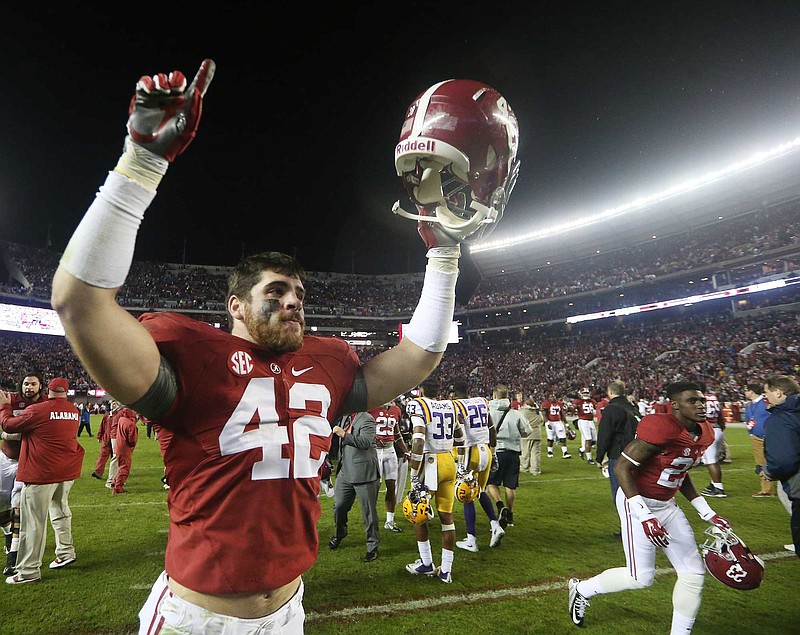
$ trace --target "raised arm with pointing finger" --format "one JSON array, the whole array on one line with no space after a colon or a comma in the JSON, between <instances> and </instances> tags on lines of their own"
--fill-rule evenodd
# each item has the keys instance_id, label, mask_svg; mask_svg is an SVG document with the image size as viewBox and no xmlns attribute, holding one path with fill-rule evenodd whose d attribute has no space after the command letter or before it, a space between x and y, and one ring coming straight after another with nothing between
<instances>
[{"instance_id":1,"label":"raised arm with pointing finger","mask_svg":"<svg viewBox=\"0 0 800 635\"><path fill-rule=\"evenodd\" d=\"M169 488L170 529L163 572L140 614L141 634L153 623L175 633L200 633L226 629L237 617L284 625L286 633L303 633L302 575L314 562L318 553L319 473L330 447L331 425L341 415L378 406L418 385L437 366L446 347L453 314L460 242L498 220L516 175L516 120L500 95L485 85L464 80L440 83L422 95L409 110L397 156L398 171L420 211L419 229L428 249L429 262L419 304L400 344L362 364L344 340L304 335L305 271L294 258L275 251L246 257L231 271L227 300L230 334L182 315L162 312L133 317L117 304L114 296L128 275L139 225L169 164L187 148L197 132L205 94L214 75L214 62L206 59L190 85L179 71L140 78L131 104L124 152L71 238L54 278L52 304L61 317L69 342L92 377L113 396L158 425ZM444 110L451 110L459 121L442 128L436 124Z\"/></svg>"}]
</instances>

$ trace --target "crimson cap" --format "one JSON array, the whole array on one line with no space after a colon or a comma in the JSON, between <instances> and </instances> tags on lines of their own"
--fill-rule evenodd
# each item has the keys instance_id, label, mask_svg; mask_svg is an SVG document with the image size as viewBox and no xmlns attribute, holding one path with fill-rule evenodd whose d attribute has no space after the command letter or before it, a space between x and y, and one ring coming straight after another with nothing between
<instances>
[{"instance_id":1,"label":"crimson cap","mask_svg":"<svg viewBox=\"0 0 800 635\"><path fill-rule=\"evenodd\" d=\"M51 392L61 392L66 393L68 389L68 381L64 378L58 377L51 380L48 385L48 390Z\"/></svg>"}]
</instances>

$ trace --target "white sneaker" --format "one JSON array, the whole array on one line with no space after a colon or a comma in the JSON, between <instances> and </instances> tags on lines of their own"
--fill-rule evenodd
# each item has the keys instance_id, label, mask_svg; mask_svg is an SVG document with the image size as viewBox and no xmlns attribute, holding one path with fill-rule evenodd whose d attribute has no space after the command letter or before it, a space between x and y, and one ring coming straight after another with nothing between
<instances>
[{"instance_id":1,"label":"white sneaker","mask_svg":"<svg viewBox=\"0 0 800 635\"><path fill-rule=\"evenodd\" d=\"M476 541L473 541L468 538L463 540L456 542L456 546L461 549L463 549L474 553L480 551Z\"/></svg>"},{"instance_id":2,"label":"white sneaker","mask_svg":"<svg viewBox=\"0 0 800 635\"><path fill-rule=\"evenodd\" d=\"M392 522L387 521L384 525L384 528L394 533L401 533L403 530L399 527L392 521Z\"/></svg>"},{"instance_id":3,"label":"white sneaker","mask_svg":"<svg viewBox=\"0 0 800 635\"><path fill-rule=\"evenodd\" d=\"M577 587L580 580L576 578L570 578L568 584L569 608L570 616L574 624L579 627L583 626L586 608L591 604L577 591Z\"/></svg>"},{"instance_id":4,"label":"white sneaker","mask_svg":"<svg viewBox=\"0 0 800 635\"><path fill-rule=\"evenodd\" d=\"M64 567L70 565L76 561L76 557L58 557L48 565L50 569L56 569Z\"/></svg>"},{"instance_id":5,"label":"white sneaker","mask_svg":"<svg viewBox=\"0 0 800 635\"><path fill-rule=\"evenodd\" d=\"M499 524L493 528L491 534L490 547L493 548L499 546L503 537L505 534L504 530Z\"/></svg>"},{"instance_id":6,"label":"white sneaker","mask_svg":"<svg viewBox=\"0 0 800 635\"><path fill-rule=\"evenodd\" d=\"M784 544L784 549L791 552L796 552L796 549L794 544L786 544L785 546Z\"/></svg>"}]
</instances>

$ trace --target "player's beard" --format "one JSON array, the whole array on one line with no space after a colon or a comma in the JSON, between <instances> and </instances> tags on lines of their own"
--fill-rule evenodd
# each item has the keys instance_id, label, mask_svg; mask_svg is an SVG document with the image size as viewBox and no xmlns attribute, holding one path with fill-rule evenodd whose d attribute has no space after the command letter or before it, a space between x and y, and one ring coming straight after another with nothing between
<instances>
[{"instance_id":1,"label":"player's beard","mask_svg":"<svg viewBox=\"0 0 800 635\"><path fill-rule=\"evenodd\" d=\"M244 323L250 336L259 344L279 354L296 351L303 346L303 334L305 323L302 313L294 312L269 311L269 305L264 305L257 314L253 312L252 305L246 304L244 308ZM287 330L283 323L288 320L294 320L299 322L300 328Z\"/></svg>"}]
</instances>

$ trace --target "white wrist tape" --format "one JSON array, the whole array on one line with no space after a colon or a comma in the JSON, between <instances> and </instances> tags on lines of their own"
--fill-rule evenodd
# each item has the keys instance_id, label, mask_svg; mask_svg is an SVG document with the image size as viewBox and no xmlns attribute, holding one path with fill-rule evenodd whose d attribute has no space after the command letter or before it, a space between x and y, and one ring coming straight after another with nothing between
<instances>
[{"instance_id":1,"label":"white wrist tape","mask_svg":"<svg viewBox=\"0 0 800 635\"><path fill-rule=\"evenodd\" d=\"M138 145L128 136L125 140L124 151L117 164L115 171L119 172L151 191L155 191L167 169L169 165L167 160Z\"/></svg>"},{"instance_id":2,"label":"white wrist tape","mask_svg":"<svg viewBox=\"0 0 800 635\"><path fill-rule=\"evenodd\" d=\"M707 520L713 517L715 513L711 508L703 496L698 496L698 497L690 501L691 503L697 511L701 519Z\"/></svg>"},{"instance_id":3,"label":"white wrist tape","mask_svg":"<svg viewBox=\"0 0 800 635\"><path fill-rule=\"evenodd\" d=\"M457 258L452 272L446 272L433 264L437 259L429 259L426 269L423 287L419 302L407 327L406 326L402 334L419 347L427 351L436 353L445 351L447 347L453 316L455 304L455 286L458 275ZM451 259L440 259L443 261Z\"/></svg>"},{"instance_id":4,"label":"white wrist tape","mask_svg":"<svg viewBox=\"0 0 800 635\"><path fill-rule=\"evenodd\" d=\"M635 519L639 521L643 521L654 517L654 515L642 498L640 494L627 499L631 515Z\"/></svg>"},{"instance_id":5,"label":"white wrist tape","mask_svg":"<svg viewBox=\"0 0 800 635\"><path fill-rule=\"evenodd\" d=\"M459 243L458 245L430 248L426 255L428 259L428 266L444 273L458 273L458 260L461 253Z\"/></svg>"},{"instance_id":6,"label":"white wrist tape","mask_svg":"<svg viewBox=\"0 0 800 635\"><path fill-rule=\"evenodd\" d=\"M116 172L110 172L104 185L100 187L99 192L76 229L61 258L61 264L70 274L88 284L103 288L118 288L124 283L132 262L137 232L147 208L157 192L146 189L138 183Z\"/></svg>"}]
</instances>

